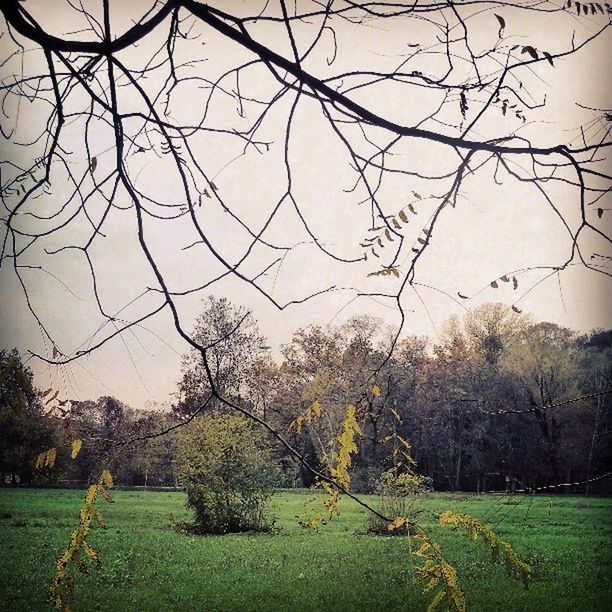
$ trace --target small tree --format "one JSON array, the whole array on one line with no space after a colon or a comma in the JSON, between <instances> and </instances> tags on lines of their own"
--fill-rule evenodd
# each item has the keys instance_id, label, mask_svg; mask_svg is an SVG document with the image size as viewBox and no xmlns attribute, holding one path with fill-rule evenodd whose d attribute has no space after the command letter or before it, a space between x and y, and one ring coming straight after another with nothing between
<instances>
[{"instance_id":1,"label":"small tree","mask_svg":"<svg viewBox=\"0 0 612 612\"><path fill-rule=\"evenodd\" d=\"M271 460L272 450L262 431L242 416L214 413L199 418L186 429L179 439L179 479L187 494L187 506L195 512L193 530L198 533L219 534L236 532L268 530L271 524L266 512L268 503L278 480L278 470Z\"/></svg>"},{"instance_id":2,"label":"small tree","mask_svg":"<svg viewBox=\"0 0 612 612\"><path fill-rule=\"evenodd\" d=\"M228 299L209 296L205 304L204 310L197 320L192 333L198 346L203 347L209 369L205 368L202 351L194 348L182 357L182 378L179 385L176 404L173 410L180 415L190 414L198 409L212 391L211 382L221 396L239 402L244 395L249 395L245 382L251 379L250 370L265 354L265 339L260 333L255 319L247 309L231 303Z\"/></svg>"}]
</instances>

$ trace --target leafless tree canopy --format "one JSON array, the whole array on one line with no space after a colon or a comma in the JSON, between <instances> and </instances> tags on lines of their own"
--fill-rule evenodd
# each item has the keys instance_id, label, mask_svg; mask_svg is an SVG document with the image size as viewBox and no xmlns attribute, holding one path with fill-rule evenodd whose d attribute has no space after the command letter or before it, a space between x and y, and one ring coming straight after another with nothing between
<instances>
[{"instance_id":1,"label":"leafless tree canopy","mask_svg":"<svg viewBox=\"0 0 612 612\"><path fill-rule=\"evenodd\" d=\"M570 127L555 115L567 95L554 76L568 62L586 67L608 33L610 6L600 3L524 1L362 2L349 1L206 3L189 0L135 2L68 0L62 3L4 0L2 44L2 140L1 184L3 235L0 265L13 268L49 349L39 357L54 364L72 361L155 317L170 315L178 334L207 360L209 346L199 344L181 313L184 301L231 280L282 309L333 291L346 291L348 300L370 296L395 306L404 324L407 299L422 288L422 275L439 260L427 258L439 235L458 224L475 193L507 189L533 198L533 206L547 210L563 232L565 251L558 261L505 270L498 278L478 278L469 290L449 282L436 288L462 304L479 291L514 285L516 299L547 277L577 264L609 276L605 226L610 178L606 157L610 143L610 110L591 107L582 99ZM65 287L67 304L73 272L86 270L101 326L77 348L66 347L46 326L30 285L43 272ZM131 292L121 304L110 289L119 274ZM518 287L521 275L536 268L539 275ZM218 393L207 366L213 395Z\"/></svg>"}]
</instances>

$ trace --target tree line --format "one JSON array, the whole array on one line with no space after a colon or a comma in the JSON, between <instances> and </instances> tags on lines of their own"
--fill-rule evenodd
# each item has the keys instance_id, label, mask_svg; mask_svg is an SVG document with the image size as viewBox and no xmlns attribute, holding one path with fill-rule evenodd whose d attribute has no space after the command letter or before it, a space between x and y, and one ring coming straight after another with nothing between
<instances>
[{"instance_id":1,"label":"tree line","mask_svg":"<svg viewBox=\"0 0 612 612\"><path fill-rule=\"evenodd\" d=\"M417 473L430 479L437 491L536 490L559 484L584 483L558 490L610 492L610 479L600 478L612 469L610 408L612 331L596 330L583 335L553 323L535 321L500 304L484 304L460 317L450 317L434 339L412 336L396 339L395 330L378 319L360 315L337 327L308 326L297 331L275 360L251 313L227 300L209 297L192 333L200 344L208 346L207 360L215 386L235 404L270 424L316 469L326 473L331 446L340 433L347 405L354 405L361 432L353 468L352 487L358 491L373 491L382 473L398 461L395 447L398 439L408 442ZM208 378L199 354L195 350L183 356L182 373L170 411L136 411L113 397L71 402L65 409L33 387L32 374L15 351L0 353L2 480L4 484L40 482L80 486L94 479L102 464L112 458L116 483L128 486L178 486L177 461L184 438L176 433L228 408L210 399ZM315 480L310 472L277 443L272 450L282 486L311 486ZM34 469L35 456L48 447L58 447L57 465ZM68 440L84 440L78 459L71 462ZM310 418L315 401L319 418Z\"/></svg>"}]
</instances>

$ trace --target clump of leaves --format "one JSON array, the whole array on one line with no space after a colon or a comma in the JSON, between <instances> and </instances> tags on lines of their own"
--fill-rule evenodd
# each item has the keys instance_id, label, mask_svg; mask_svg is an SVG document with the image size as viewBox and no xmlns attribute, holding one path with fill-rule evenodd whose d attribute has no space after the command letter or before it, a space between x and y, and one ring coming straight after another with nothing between
<instances>
[{"instance_id":1,"label":"clump of leaves","mask_svg":"<svg viewBox=\"0 0 612 612\"><path fill-rule=\"evenodd\" d=\"M480 536L490 548L492 553L492 558L495 563L499 562L503 559L506 570L509 576L522 582L526 589L533 575L533 569L528 564L521 560L516 552L510 544L502 540L489 528L481 522L474 518L466 514L460 514L448 511L441 514L439 519L441 525L451 525L457 527L463 526L467 531L468 535L471 540L477 540Z\"/></svg>"},{"instance_id":2,"label":"clump of leaves","mask_svg":"<svg viewBox=\"0 0 612 612\"><path fill-rule=\"evenodd\" d=\"M431 612L439 607L442 603L446 603L446 609L455 612L465 612L466 608L465 596L458 583L456 569L446 561L441 552L440 546L431 540L423 530L414 535L420 544L414 554L423 559L423 563L417 568L418 576L418 582L424 586L423 593L428 593L438 588L435 594L427 608L427 612Z\"/></svg>"},{"instance_id":3,"label":"clump of leaves","mask_svg":"<svg viewBox=\"0 0 612 612\"><path fill-rule=\"evenodd\" d=\"M50 590L51 600L57 610L70 611L69 602L75 593L75 584L74 569L85 574L88 570L87 559L97 564L99 563L98 553L87 543L87 538L94 524L105 529L105 523L101 513L97 506L97 500L99 495L108 502L113 501L107 490L113 486L113 478L108 470L104 468L97 483L90 485L86 492L83 505L79 513L79 523L76 529L72 532L68 546L56 562L56 567Z\"/></svg>"},{"instance_id":4,"label":"clump of leaves","mask_svg":"<svg viewBox=\"0 0 612 612\"><path fill-rule=\"evenodd\" d=\"M335 448L329 456L329 473L332 480L345 490L350 490L351 477L352 457L358 450L355 438L362 433L356 417L357 408L353 405L349 405L346 410L345 417L342 424L342 431L335 441ZM317 530L327 519L331 519L339 513L340 490L329 482L319 479L314 486L322 490L329 496L323 500L324 513L320 507L320 499L316 497L307 500L304 511L298 515L299 524L303 527Z\"/></svg>"},{"instance_id":5,"label":"clump of leaves","mask_svg":"<svg viewBox=\"0 0 612 612\"><path fill-rule=\"evenodd\" d=\"M304 423L311 424L315 419L321 417L321 405L318 399L317 399L305 410L303 414L299 414L296 419L291 422L289 426L289 429L295 428L298 434L301 433L302 428Z\"/></svg>"}]
</instances>

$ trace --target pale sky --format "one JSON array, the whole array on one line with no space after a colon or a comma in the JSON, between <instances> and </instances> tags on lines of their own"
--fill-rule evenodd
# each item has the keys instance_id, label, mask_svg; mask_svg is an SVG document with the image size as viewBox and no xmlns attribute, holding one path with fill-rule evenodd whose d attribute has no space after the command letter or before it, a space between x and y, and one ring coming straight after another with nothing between
<instances>
[{"instance_id":1,"label":"pale sky","mask_svg":"<svg viewBox=\"0 0 612 612\"><path fill-rule=\"evenodd\" d=\"M404 333L433 336L445 319L484 302L497 301L516 306L538 320L549 320L581 331L612 327L609 277L574 265L538 284L550 271L524 268L561 265L571 252L571 240L558 217L535 186L517 182L491 162L465 179L455 208L445 207L416 270L416 291L407 286L401 300L406 313ZM294 247L287 253L257 246L239 270L252 277L283 256L258 282L279 303L301 298L334 285L337 290L278 312L263 295L233 275L177 301L183 325L189 331L207 295L223 296L252 310L275 353L299 326L338 324L357 314L369 314L398 325L400 316L390 299L355 296L360 292L394 293L403 279L415 245L451 182L390 174L376 196L386 216L405 210L410 220L400 231L406 242L397 260L400 278L367 276L392 260L388 242L381 258L350 264L334 263L311 242L288 201L283 203L263 237L269 242ZM359 259L369 233L370 209L363 185L352 191L355 180L346 151L330 127L317 100L300 98L293 117L288 148L293 192L301 212L322 245L341 258ZM546 106L525 112L525 124L497 106L468 135L473 140L487 140L516 132L540 147L579 143L582 124L589 138L608 130L601 113L578 107L610 108L610 37L607 33L580 54L518 69L521 95ZM167 402L180 376L180 356L187 348L177 335L167 310L66 367L49 366L33 358L29 363L41 388L53 385L68 399L86 399L109 393L139 409L149 402ZM71 248L49 256L45 252L86 241L92 226L83 214L66 228L38 241L19 262L46 269L22 269L32 305L63 354L71 355L101 340L112 328L101 315L92 294L92 281L83 252ZM273 106L256 137L269 143L269 151L240 154L245 146L237 138L208 132L190 139L193 154L229 210L258 232L288 186L282 145L294 96L286 96ZM401 69L438 77L445 71L433 24L423 19L375 20L359 25L333 19L337 48L328 30L302 67L321 79L356 70L392 71L413 54ZM121 316L133 321L160 301L154 292L130 303L155 283L137 242L134 208L122 191L89 252L103 309ZM508 7L487 11L466 7L463 14L470 17L470 47L476 56L498 40L498 13L505 19L503 49L524 44L555 55L583 41L607 23L602 19L568 14L533 15ZM458 100L434 118L427 118L444 99L440 91L395 82L352 88L358 81L349 77L330 82L357 103L397 123L458 135L448 124L460 121ZM198 238L186 214L172 221L145 220L146 238L173 291L182 291L206 283L224 270L203 245L189 246ZM13 270L5 261L0 269L0 346L51 356L51 348L33 319ZM140 192L173 208L149 207L176 214L185 203L178 177L162 147L160 134L151 133L146 143L154 150L126 156L126 170ZM180 40L176 50L177 63L198 60L188 73L213 81L228 69L255 57L206 25L190 20L192 40ZM248 235L214 198L205 198L196 215L217 252L231 262L237 262L251 243ZM439 175L457 166L457 156L446 147L414 139L396 145L386 163L418 174ZM244 129L254 121L262 106L246 101L239 117L235 77L225 79L210 106L206 126ZM55 221L33 217L56 214L72 189L60 163L55 163L49 191L30 203L17 225L25 233L52 227ZM6 96L3 130L14 129L22 143L37 135L48 116L49 106ZM169 120L192 125L201 119L208 90L203 82L186 81L172 92ZM111 171L114 157L112 128L107 123L93 120L86 141L97 162L94 178L100 180ZM87 171L84 121L70 116L62 139L72 173ZM61 2L51 15L43 2L29 0L22 4L56 35L84 28ZM544 184L545 192L572 228L579 224L578 189L562 184ZM279 88L264 66L245 68L239 82L244 99L269 96ZM120 61L131 69L142 68L163 41L170 23L167 19L147 42L119 54ZM284 26L248 25L252 36L286 58L293 58ZM111 2L113 29L120 34L143 11L144 2ZM4 84L16 73L35 74L43 58L39 52L29 51L1 68ZM41 151L5 143L2 158L27 166ZM141 101L124 79L117 95L122 113L142 109ZM580 243L587 259L594 252L611 255L605 240L585 233ZM299 50L306 48L319 24L316 19L293 28ZM66 99L65 113L80 113L88 101L77 87ZM220 3L221 7L255 14L266 2ZM100 219L107 204L94 193L87 205L91 219ZM518 289L502 282L497 290L488 284L505 274L517 274ZM462 64L457 47L455 83L473 77ZM481 93L468 100L467 123L476 115ZM609 236L611 214L606 210L596 227ZM380 129L367 137L382 145L392 139ZM149 92L161 88L161 75L142 82ZM508 161L519 172L530 160L516 156ZM91 30L70 35L79 39L96 39ZM138 120L125 120L126 130L138 129ZM6 34L1 40L3 57L9 53ZM84 192L93 188L90 177L84 181ZM346 133L356 138L356 129L346 125ZM107 72L100 69L100 93ZM70 204L57 218L70 214ZM267 14L280 9L273 2ZM472 298L462 302L457 292ZM367 176L376 184L374 169Z\"/></svg>"}]
</instances>

